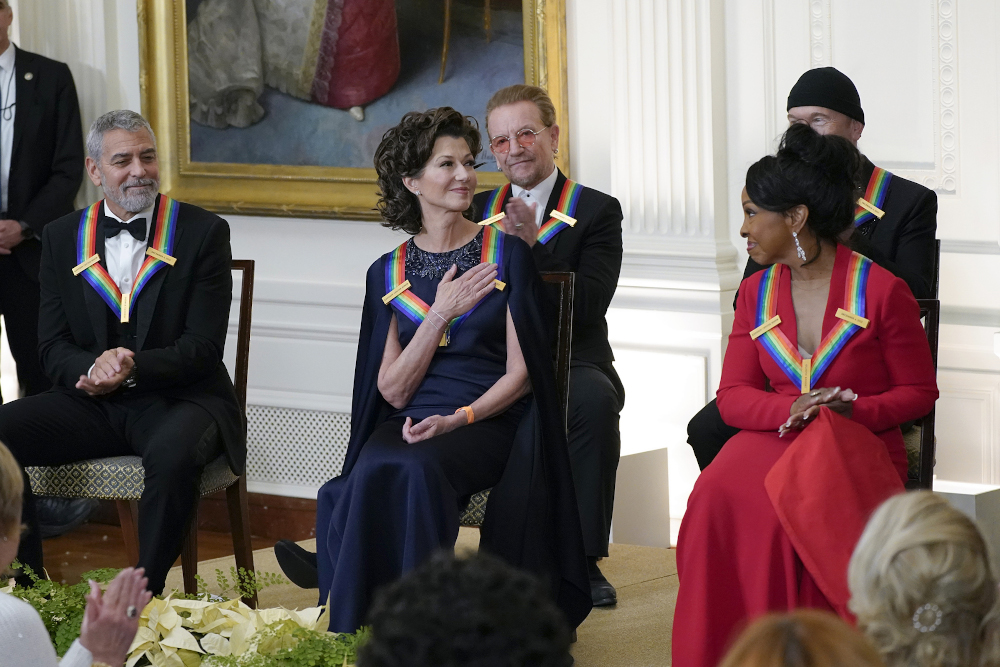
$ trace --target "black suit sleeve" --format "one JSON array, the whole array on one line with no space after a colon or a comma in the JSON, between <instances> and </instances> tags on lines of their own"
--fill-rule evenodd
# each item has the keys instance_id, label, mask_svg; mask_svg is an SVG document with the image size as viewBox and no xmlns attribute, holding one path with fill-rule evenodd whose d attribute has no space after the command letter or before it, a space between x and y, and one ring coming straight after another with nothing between
<instances>
[{"instance_id":1,"label":"black suit sleeve","mask_svg":"<svg viewBox=\"0 0 1000 667\"><path fill-rule=\"evenodd\" d=\"M21 214L20 219L27 223L40 238L45 225L73 208L73 202L83 178L84 156L81 117L77 95L71 72L64 63L56 63L57 85L55 101L57 125L52 129L56 135L56 148L53 154L49 179L34 195Z\"/></svg>"},{"instance_id":2,"label":"black suit sleeve","mask_svg":"<svg viewBox=\"0 0 1000 667\"><path fill-rule=\"evenodd\" d=\"M936 298L933 282L934 268L937 259L936 236L937 197L935 192L926 189L920 197L915 199L911 208L901 216L899 225L900 231L895 240L895 258L891 259L872 244L869 239L858 234L852 236L848 245L855 251L871 259L876 263L904 280L909 286L914 297L918 299Z\"/></svg>"},{"instance_id":3,"label":"black suit sleeve","mask_svg":"<svg viewBox=\"0 0 1000 667\"><path fill-rule=\"evenodd\" d=\"M622 226L623 215L617 199L609 198L590 223L590 230L582 241L576 274L574 308L574 326L591 327L605 316L617 287L623 257ZM536 243L532 249L538 271L575 271L569 263L556 258L542 243Z\"/></svg>"},{"instance_id":4,"label":"black suit sleeve","mask_svg":"<svg viewBox=\"0 0 1000 667\"><path fill-rule=\"evenodd\" d=\"M58 273L60 266L56 260L50 230L46 229L43 238L43 246L40 267L39 355L42 367L47 376L57 385L69 388L73 388L81 375L86 375L90 367L95 361L95 355L78 346L72 333L59 286Z\"/></svg>"},{"instance_id":5,"label":"black suit sleeve","mask_svg":"<svg viewBox=\"0 0 1000 667\"><path fill-rule=\"evenodd\" d=\"M138 351L135 355L137 382L136 391L153 391L192 384L212 377L216 372L223 355L232 297L232 284L230 236L228 223L218 218L210 227L194 262L195 275L183 333L170 347Z\"/></svg>"}]
</instances>

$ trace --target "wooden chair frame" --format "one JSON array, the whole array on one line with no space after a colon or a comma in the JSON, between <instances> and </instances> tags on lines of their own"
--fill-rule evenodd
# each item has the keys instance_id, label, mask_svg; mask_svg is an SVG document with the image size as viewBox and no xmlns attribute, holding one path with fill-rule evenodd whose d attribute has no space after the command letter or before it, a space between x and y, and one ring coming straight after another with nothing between
<instances>
[{"instance_id":1,"label":"wooden chair frame","mask_svg":"<svg viewBox=\"0 0 1000 667\"><path fill-rule=\"evenodd\" d=\"M558 291L557 308L555 371L557 389L560 401L563 406L563 418L564 426L568 425L569 390L572 344L575 286L575 272L539 272L544 282L555 286Z\"/></svg>"},{"instance_id":2,"label":"wooden chair frame","mask_svg":"<svg viewBox=\"0 0 1000 667\"><path fill-rule=\"evenodd\" d=\"M237 335L237 349L233 380L237 398L242 413L246 420L246 400L251 328L255 261L251 260L239 260L233 259L232 270L241 272L241 291ZM254 571L246 477L245 473L225 489L236 565L250 572ZM116 503L124 537L126 554L129 561L135 564L139 557L138 526L137 519L138 509L136 500L117 499ZM185 536L181 557L185 593L196 594L198 509L196 508ZM257 595L242 599L248 606L257 607Z\"/></svg>"},{"instance_id":3,"label":"wooden chair frame","mask_svg":"<svg viewBox=\"0 0 1000 667\"><path fill-rule=\"evenodd\" d=\"M932 486L936 452L935 429L935 407L928 414L915 423L921 427L917 474L916 478L909 478L906 484L906 489L922 489L931 490ZM940 310L940 301L936 299L923 299L917 300L931 352L935 370L937 370L938 356Z\"/></svg>"}]
</instances>

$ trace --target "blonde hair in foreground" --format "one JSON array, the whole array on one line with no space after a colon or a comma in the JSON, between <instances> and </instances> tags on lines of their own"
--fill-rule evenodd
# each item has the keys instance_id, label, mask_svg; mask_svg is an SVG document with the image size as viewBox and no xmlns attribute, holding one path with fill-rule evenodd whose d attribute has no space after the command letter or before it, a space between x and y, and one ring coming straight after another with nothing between
<instances>
[{"instance_id":1,"label":"blonde hair in foreground","mask_svg":"<svg viewBox=\"0 0 1000 667\"><path fill-rule=\"evenodd\" d=\"M898 494L881 505L868 523L850 561L847 579L852 596L848 606L857 617L859 628L868 636L889 666L938 667L1000 666L1000 616L997 585L986 544L974 522L938 495L927 490ZM918 610L925 605L935 605L941 611L940 624L932 630L922 632L915 624L931 629L936 623L936 608L915 617Z\"/></svg>"},{"instance_id":2,"label":"blonde hair in foreground","mask_svg":"<svg viewBox=\"0 0 1000 667\"><path fill-rule=\"evenodd\" d=\"M817 610L801 609L791 613L766 615L745 630L718 667L881 667L883 664L877 652L866 639L833 614Z\"/></svg>"},{"instance_id":3,"label":"blonde hair in foreground","mask_svg":"<svg viewBox=\"0 0 1000 667\"><path fill-rule=\"evenodd\" d=\"M0 535L7 537L13 536L20 530L23 487L23 480L20 467L7 447L0 442Z\"/></svg>"}]
</instances>

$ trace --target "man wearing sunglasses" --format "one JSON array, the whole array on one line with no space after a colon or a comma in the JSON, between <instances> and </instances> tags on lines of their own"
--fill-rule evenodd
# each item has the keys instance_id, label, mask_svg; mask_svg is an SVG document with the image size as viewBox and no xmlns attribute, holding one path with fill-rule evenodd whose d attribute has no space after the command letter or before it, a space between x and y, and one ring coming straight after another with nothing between
<instances>
[{"instance_id":1,"label":"man wearing sunglasses","mask_svg":"<svg viewBox=\"0 0 1000 667\"><path fill-rule=\"evenodd\" d=\"M552 102L543 88L520 84L504 88L493 95L486 107L486 128L492 154L510 183L496 190L477 194L473 202L479 219L501 225L506 233L517 236L530 245L539 271L571 271L576 273L569 401L568 442L590 574L593 605L611 606L617 602L616 591L597 567L597 559L607 556L620 445L619 414L624 404L624 389L614 368L605 315L616 289L622 260L622 212L619 202L613 197L568 180L555 165L554 158L558 153L559 131Z\"/></svg>"}]
</instances>

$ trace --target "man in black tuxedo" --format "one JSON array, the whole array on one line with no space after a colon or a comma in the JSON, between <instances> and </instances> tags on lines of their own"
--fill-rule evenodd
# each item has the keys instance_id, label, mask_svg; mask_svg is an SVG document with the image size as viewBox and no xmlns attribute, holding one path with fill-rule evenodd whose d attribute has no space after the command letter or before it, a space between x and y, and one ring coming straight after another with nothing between
<instances>
[{"instance_id":1,"label":"man in black tuxedo","mask_svg":"<svg viewBox=\"0 0 1000 667\"><path fill-rule=\"evenodd\" d=\"M473 202L480 218L496 217L494 209L502 209L504 230L528 242L540 271L571 271L576 273L569 401L569 450L590 572L592 597L595 607L616 604L616 591L597 567L597 559L607 556L617 468L620 454L619 414L624 404L624 390L612 363L614 358L608 339L606 313L615 292L622 260L622 213L619 201L608 195L579 185L574 207L574 185L555 167L554 158L558 151L559 131L552 102L542 88L516 84L496 92L487 105L486 120L491 149L498 165L511 183L498 191L478 193ZM573 222L571 226L550 215L554 209ZM497 204L488 209L495 196Z\"/></svg>"},{"instance_id":2,"label":"man in black tuxedo","mask_svg":"<svg viewBox=\"0 0 1000 667\"><path fill-rule=\"evenodd\" d=\"M843 242L907 282L915 298L936 298L935 277L937 260L936 237L937 198L934 192L923 186L898 176L887 174L887 185L881 194L876 181L881 170L863 155L861 169L857 177L860 199L870 196L879 201L859 205L854 226L844 235ZM864 116L857 89L848 77L833 67L811 69L802 75L790 92L787 104L788 122L808 124L820 134L835 134L846 138L856 146L865 127ZM688 423L688 437L702 471L714 459L724 445L739 430L724 424L714 399ZM744 279L764 268L751 258L747 262Z\"/></svg>"},{"instance_id":3,"label":"man in black tuxedo","mask_svg":"<svg viewBox=\"0 0 1000 667\"><path fill-rule=\"evenodd\" d=\"M104 189L105 201L50 222L43 234L39 355L45 371L55 384L52 390L0 406L0 437L22 466L52 466L85 459L132 454L143 457L145 488L139 503L139 566L145 567L151 592L161 592L167 572L181 551L183 536L196 508L199 477L205 465L224 452L232 471L242 472L245 462L245 426L232 383L222 362L228 324L232 286L229 230L226 221L204 210L160 196L155 139L147 121L132 111L113 111L96 120L87 137L87 170L93 182ZM23 514L28 529L17 557L41 573L42 555L32 494L26 482Z\"/></svg>"},{"instance_id":4,"label":"man in black tuxedo","mask_svg":"<svg viewBox=\"0 0 1000 667\"><path fill-rule=\"evenodd\" d=\"M8 0L0 0L0 311L4 316L8 341L16 363L19 382L25 395L34 395L49 388L52 384L40 367L37 350L39 290L38 279L42 231L49 222L72 211L74 199L82 181L84 168L83 141L79 106L72 76L65 64L17 48L9 41L8 32L13 16Z\"/></svg>"}]
</instances>

